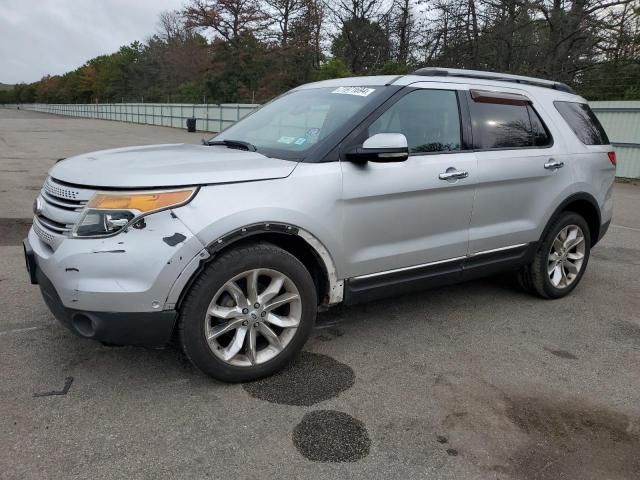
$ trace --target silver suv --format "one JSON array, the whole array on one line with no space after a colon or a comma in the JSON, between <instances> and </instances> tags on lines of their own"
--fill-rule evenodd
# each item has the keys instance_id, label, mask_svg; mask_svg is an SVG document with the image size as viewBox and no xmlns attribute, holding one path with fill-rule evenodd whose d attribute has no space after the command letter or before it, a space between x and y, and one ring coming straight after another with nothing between
<instances>
[{"instance_id":1,"label":"silver suv","mask_svg":"<svg viewBox=\"0 0 640 480\"><path fill-rule=\"evenodd\" d=\"M113 149L69 158L54 165L34 205L35 219L24 245L31 281L38 284L52 313L76 334L108 343L163 347L175 334L190 361L209 375L225 381L245 381L269 375L285 365L302 348L313 326L318 308L360 302L510 270L517 272L521 286L545 298L559 298L574 290L585 272L591 249L605 233L611 220L615 157L604 131L584 100L564 84L526 77L452 69L422 69L411 75L347 78L308 84L284 94L202 145L175 144Z\"/></svg>"}]
</instances>

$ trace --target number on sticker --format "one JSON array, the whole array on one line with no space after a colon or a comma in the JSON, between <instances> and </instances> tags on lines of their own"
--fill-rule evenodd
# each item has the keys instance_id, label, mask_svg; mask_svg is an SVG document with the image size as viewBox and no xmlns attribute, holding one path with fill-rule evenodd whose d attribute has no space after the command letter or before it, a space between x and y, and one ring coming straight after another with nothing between
<instances>
[{"instance_id":1,"label":"number on sticker","mask_svg":"<svg viewBox=\"0 0 640 480\"><path fill-rule=\"evenodd\" d=\"M360 87L340 87L331 92L337 94L341 94L361 96L366 97L376 90L372 88Z\"/></svg>"}]
</instances>

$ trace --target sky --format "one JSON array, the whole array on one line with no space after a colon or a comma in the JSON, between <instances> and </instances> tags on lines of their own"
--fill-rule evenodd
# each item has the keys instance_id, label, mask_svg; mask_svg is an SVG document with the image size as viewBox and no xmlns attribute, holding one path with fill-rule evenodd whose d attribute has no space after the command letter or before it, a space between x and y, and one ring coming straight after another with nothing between
<instances>
[{"instance_id":1,"label":"sky","mask_svg":"<svg viewBox=\"0 0 640 480\"><path fill-rule=\"evenodd\" d=\"M22 82L29 83L39 80L46 74L62 74L75 69L93 57L114 52L120 47L136 40L144 41L157 30L158 16L162 11L180 9L186 0L0 0L0 83L12 84Z\"/></svg>"}]
</instances>

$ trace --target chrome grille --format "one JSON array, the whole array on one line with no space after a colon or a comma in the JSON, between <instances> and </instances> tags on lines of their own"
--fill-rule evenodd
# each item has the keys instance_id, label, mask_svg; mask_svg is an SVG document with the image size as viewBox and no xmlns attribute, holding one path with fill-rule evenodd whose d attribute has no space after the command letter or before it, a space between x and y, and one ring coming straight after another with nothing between
<instances>
[{"instance_id":1,"label":"chrome grille","mask_svg":"<svg viewBox=\"0 0 640 480\"><path fill-rule=\"evenodd\" d=\"M35 218L40 224L44 229L51 231L61 234L67 234L71 229L73 225L62 224L64 223L57 222L43 215L37 215Z\"/></svg>"},{"instance_id":2,"label":"chrome grille","mask_svg":"<svg viewBox=\"0 0 640 480\"><path fill-rule=\"evenodd\" d=\"M57 207L58 208L74 211L79 211L83 208L87 201L69 200L63 199L60 197L55 196L49 193L45 189L41 193L44 201Z\"/></svg>"},{"instance_id":3,"label":"chrome grille","mask_svg":"<svg viewBox=\"0 0 640 480\"><path fill-rule=\"evenodd\" d=\"M55 249L63 239L68 237L74 224L78 221L82 210L95 191L74 186L70 186L49 177L45 182L40 194L42 210L34 216L34 231L41 240Z\"/></svg>"},{"instance_id":4,"label":"chrome grille","mask_svg":"<svg viewBox=\"0 0 640 480\"><path fill-rule=\"evenodd\" d=\"M38 219L34 219L33 225L33 229L36 234L40 239L46 243L51 246L54 242L54 236L51 234L47 232L42 228L37 220Z\"/></svg>"},{"instance_id":5,"label":"chrome grille","mask_svg":"<svg viewBox=\"0 0 640 480\"><path fill-rule=\"evenodd\" d=\"M68 187L57 182L50 177L45 181L44 190L48 193L54 196L67 199L74 200L78 198L80 191L71 187Z\"/></svg>"}]
</instances>

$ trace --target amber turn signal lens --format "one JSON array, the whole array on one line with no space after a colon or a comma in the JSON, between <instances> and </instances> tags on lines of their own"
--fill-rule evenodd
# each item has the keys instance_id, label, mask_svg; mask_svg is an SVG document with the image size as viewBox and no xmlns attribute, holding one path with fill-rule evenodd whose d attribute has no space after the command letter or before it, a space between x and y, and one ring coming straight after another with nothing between
<instances>
[{"instance_id":1,"label":"amber turn signal lens","mask_svg":"<svg viewBox=\"0 0 640 480\"><path fill-rule=\"evenodd\" d=\"M136 210L140 212L145 213L181 204L187 201L195 190L181 190L177 191L146 193L125 194L97 193L93 197L87 204L87 208L98 209L123 210Z\"/></svg>"}]
</instances>

